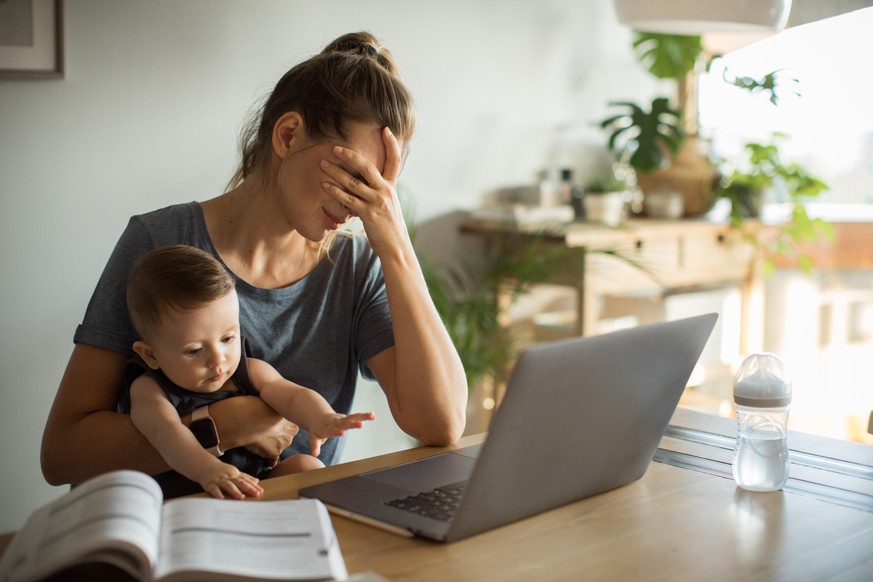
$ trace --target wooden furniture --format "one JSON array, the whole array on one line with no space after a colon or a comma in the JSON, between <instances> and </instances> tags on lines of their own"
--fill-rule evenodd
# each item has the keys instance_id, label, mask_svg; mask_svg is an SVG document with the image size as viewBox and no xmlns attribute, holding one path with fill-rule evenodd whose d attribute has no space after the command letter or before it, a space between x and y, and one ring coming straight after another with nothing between
<instances>
[{"instance_id":1,"label":"wooden furniture","mask_svg":"<svg viewBox=\"0 0 873 582\"><path fill-rule=\"evenodd\" d=\"M471 219L461 224L461 232L484 237L487 245L503 252L516 252L526 246L534 236L544 236L544 245L563 245L579 251L575 266L556 274L552 282L573 287L577 294L576 334L592 335L600 317L604 298L661 298L672 294L723 287L740 287L742 294L741 352L749 352L759 348L763 340L763 294L755 250L727 225L692 219L672 220L646 219L630 219L617 228L582 222L565 224L520 226L496 221ZM602 251L618 252L625 260L610 256Z\"/></svg>"},{"instance_id":2,"label":"wooden furniture","mask_svg":"<svg viewBox=\"0 0 873 582\"><path fill-rule=\"evenodd\" d=\"M793 465L785 491L753 494L737 488L729 474L735 422L679 408L645 477L629 485L448 545L398 536L342 517L332 517L349 573L373 571L394 582L522 580L753 580L770 581L873 580L873 447L798 433L789 434ZM417 448L331 467L324 470L266 480L264 499L295 498L300 487L342 476L406 462L446 450L437 448ZM482 441L483 435L464 438L460 445ZM10 540L11 534L0 537L0 551Z\"/></svg>"},{"instance_id":3,"label":"wooden furniture","mask_svg":"<svg viewBox=\"0 0 873 582\"><path fill-rule=\"evenodd\" d=\"M868 251L873 245L873 223L868 220L862 219L857 221L839 220L828 220L834 232L834 241L823 239L801 246L801 250L808 255L817 269L860 269L865 270L873 268L873 255ZM796 267L793 263L783 257L777 257L775 261L778 267Z\"/></svg>"}]
</instances>

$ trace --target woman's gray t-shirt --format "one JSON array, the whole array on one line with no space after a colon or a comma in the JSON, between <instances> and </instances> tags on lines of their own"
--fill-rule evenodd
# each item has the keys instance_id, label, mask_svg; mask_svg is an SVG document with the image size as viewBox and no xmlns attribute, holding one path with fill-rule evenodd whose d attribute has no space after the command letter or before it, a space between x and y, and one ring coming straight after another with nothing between
<instances>
[{"instance_id":1,"label":"woman's gray t-shirt","mask_svg":"<svg viewBox=\"0 0 873 582\"><path fill-rule=\"evenodd\" d=\"M257 288L234 276L240 303L241 334L248 337L253 357L268 361L286 378L321 393L338 413L350 413L359 370L365 377L373 379L366 362L371 358L394 344L393 333L381 265L365 236L339 235L330 252L330 259L324 259L304 278L287 287L276 289ZM221 260L209 237L199 202L190 202L132 217L109 259L88 306L83 322L75 332L74 341L132 355L132 344L137 338L128 315L125 298L128 279L134 262L151 249L168 245L185 244L201 248ZM334 438L324 444L320 458L327 466L339 460L342 439ZM309 451L308 434L302 428L282 457Z\"/></svg>"}]
</instances>

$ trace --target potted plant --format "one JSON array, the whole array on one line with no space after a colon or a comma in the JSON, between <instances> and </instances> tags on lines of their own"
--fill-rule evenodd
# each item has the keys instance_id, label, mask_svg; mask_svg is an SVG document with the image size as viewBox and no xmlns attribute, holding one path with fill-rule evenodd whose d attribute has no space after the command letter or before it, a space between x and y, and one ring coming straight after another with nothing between
<instances>
[{"instance_id":1,"label":"potted plant","mask_svg":"<svg viewBox=\"0 0 873 582\"><path fill-rule=\"evenodd\" d=\"M812 270L811 259L801 250L804 244L815 242L823 237L828 240L833 240L833 230L831 224L820 218L810 218L805 204L828 189L828 185L814 175L801 163L783 161L779 141L785 138L785 134L775 133L769 143L748 142L744 146L745 158L733 163L723 160L724 177L716 193L717 197L729 201L729 218L732 225L743 234L745 239L763 251L764 267L766 273L772 272L774 266L773 259L778 256L794 258L801 269L808 273ZM780 224L772 237L761 238L752 232L747 222L749 218L760 218L766 195L784 199L789 208L786 220Z\"/></svg>"},{"instance_id":2,"label":"potted plant","mask_svg":"<svg viewBox=\"0 0 873 582\"><path fill-rule=\"evenodd\" d=\"M536 234L509 253L492 247L484 256L468 256L453 265L435 265L425 257L420 257L427 285L436 307L461 358L471 388L481 381L504 382L517 353L518 342L502 319L505 309L531 290L533 285L546 280L559 269L566 266L568 261L577 256L575 251L563 245L547 245L548 232Z\"/></svg>"},{"instance_id":3,"label":"potted plant","mask_svg":"<svg viewBox=\"0 0 873 582\"><path fill-rule=\"evenodd\" d=\"M594 175L583 187L584 194L583 199L586 221L600 222L609 226L617 226L622 222L625 213L627 186L625 182L613 173L602 175Z\"/></svg>"},{"instance_id":4,"label":"potted plant","mask_svg":"<svg viewBox=\"0 0 873 582\"><path fill-rule=\"evenodd\" d=\"M674 107L666 96L656 97L648 110L630 101L610 102L611 107L624 107L624 111L600 121L601 128L610 131L607 147L620 159L629 164L636 172L637 182L645 197L649 198L647 214L669 216L675 215L678 201L678 215L698 215L710 210L713 200L712 193L718 181L717 167L709 160L708 144L697 135L695 87L695 67L703 51L700 35L677 35L637 32L634 37L633 46L638 59L654 77L676 80L677 90Z\"/></svg>"}]
</instances>

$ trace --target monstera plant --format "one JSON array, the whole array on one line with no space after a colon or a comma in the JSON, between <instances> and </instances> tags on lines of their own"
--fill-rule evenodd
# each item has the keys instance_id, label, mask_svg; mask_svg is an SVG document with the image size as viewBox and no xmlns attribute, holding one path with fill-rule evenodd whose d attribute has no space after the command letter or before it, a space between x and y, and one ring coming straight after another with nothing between
<instances>
[{"instance_id":1,"label":"monstera plant","mask_svg":"<svg viewBox=\"0 0 873 582\"><path fill-rule=\"evenodd\" d=\"M687 106L686 78L693 70L703 50L700 36L693 36L637 32L634 37L633 48L639 62L655 77L661 79L672 79L677 81L677 96L675 108L667 97L655 97L648 112L635 102L625 101L610 102L610 107L624 107L624 112L609 117L600 123L602 129L611 130L607 147L639 172L645 173L667 168L679 152L686 136L685 123L692 120L686 119L683 113Z\"/></svg>"},{"instance_id":2,"label":"monstera plant","mask_svg":"<svg viewBox=\"0 0 873 582\"><path fill-rule=\"evenodd\" d=\"M671 107L667 98L658 96L652 102L650 109L645 110L633 102L610 102L611 107L625 107L625 111L605 119L601 123L602 129L612 129L607 145L610 150L616 153L621 160L625 161L638 172L649 172L670 166L671 159L676 156L682 144L685 134L681 126L682 118L679 111Z\"/></svg>"},{"instance_id":3,"label":"monstera plant","mask_svg":"<svg viewBox=\"0 0 873 582\"><path fill-rule=\"evenodd\" d=\"M611 107L621 107L624 111L601 121L601 128L610 132L607 146L619 159L628 163L636 172L637 182L645 195L663 191L674 191L682 195L685 213L691 215L702 214L711 208L713 190L718 178L716 168L708 159L704 145L696 134L696 101L693 95L695 67L703 51L700 35L677 35L635 32L633 48L639 62L656 78L675 80L676 92L674 99L662 96L654 98L649 109L629 101L610 102Z\"/></svg>"},{"instance_id":4,"label":"monstera plant","mask_svg":"<svg viewBox=\"0 0 873 582\"><path fill-rule=\"evenodd\" d=\"M639 61L654 76L661 79L673 79L682 80L693 70L703 50L701 39L700 35L678 35L642 32L636 32L634 38L632 46Z\"/></svg>"}]
</instances>

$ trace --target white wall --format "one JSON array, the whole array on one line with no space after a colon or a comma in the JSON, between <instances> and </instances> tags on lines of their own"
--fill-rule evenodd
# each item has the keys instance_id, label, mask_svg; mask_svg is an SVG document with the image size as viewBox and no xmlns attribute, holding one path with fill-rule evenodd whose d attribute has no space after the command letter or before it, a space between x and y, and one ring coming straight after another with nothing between
<instances>
[{"instance_id":1,"label":"white wall","mask_svg":"<svg viewBox=\"0 0 873 582\"><path fill-rule=\"evenodd\" d=\"M67 490L46 485L39 469L39 446L45 419L72 347L72 336L108 255L130 215L182 201L207 199L220 193L234 168L236 136L244 115L290 65L314 53L341 33L364 28L375 33L392 49L417 100L421 125L402 178L404 190L415 199L417 221L434 219L459 208L473 207L484 192L501 185L527 183L543 164L584 163L580 157L562 157L568 145L603 138L588 126L604 116L607 100L639 95L633 84L649 82L630 55L630 32L618 25L607 0L447 0L425 3L396 0L319 2L299 0L73 0L65 3L66 78L62 80L0 80L0 270L0 318L2 387L0 391L0 532L19 528L32 509ZM449 247L455 235L446 232Z\"/></svg>"}]
</instances>

